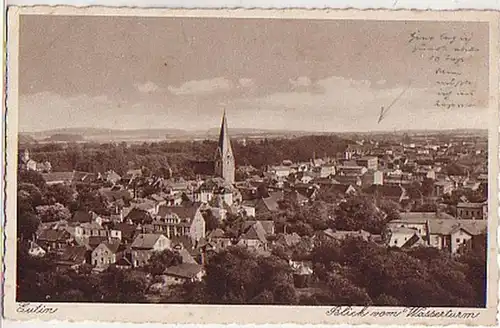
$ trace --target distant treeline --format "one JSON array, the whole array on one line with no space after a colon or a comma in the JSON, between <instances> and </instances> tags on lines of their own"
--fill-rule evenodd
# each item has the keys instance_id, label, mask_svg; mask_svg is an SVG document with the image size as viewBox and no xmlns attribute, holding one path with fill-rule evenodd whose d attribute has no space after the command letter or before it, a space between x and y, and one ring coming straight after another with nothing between
<instances>
[{"instance_id":1,"label":"distant treeline","mask_svg":"<svg viewBox=\"0 0 500 328\"><path fill-rule=\"evenodd\" d=\"M96 143L58 143L29 145L31 156L35 161L51 161L53 171L69 171L76 170L96 173L112 169L119 174L124 174L128 169L145 167L154 173L165 167L171 167L174 173L180 175L190 175L192 169L189 163L196 161L209 161L213 160L217 144L214 140L197 141L154 142L128 145L124 143L115 144L109 143L100 144ZM258 169L263 169L268 165L276 164L286 159L297 161L309 161L315 153L317 157L334 156L345 150L350 141L334 135L328 136L307 136L290 139L265 139L258 141L249 141L245 143L231 142L237 165L251 165ZM27 147L21 144L18 149L22 150Z\"/></svg>"}]
</instances>

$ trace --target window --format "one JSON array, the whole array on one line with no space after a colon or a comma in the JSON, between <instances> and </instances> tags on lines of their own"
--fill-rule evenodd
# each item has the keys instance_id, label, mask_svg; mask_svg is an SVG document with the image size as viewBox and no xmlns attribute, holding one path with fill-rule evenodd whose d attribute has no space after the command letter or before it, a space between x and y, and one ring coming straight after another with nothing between
<instances>
[{"instance_id":1,"label":"window","mask_svg":"<svg viewBox=\"0 0 500 328\"><path fill-rule=\"evenodd\" d=\"M394 239L394 245L397 245L398 243L398 239Z\"/></svg>"},{"instance_id":2,"label":"window","mask_svg":"<svg viewBox=\"0 0 500 328\"><path fill-rule=\"evenodd\" d=\"M456 240L457 243L460 243L461 241L460 237L459 239L458 237Z\"/></svg>"}]
</instances>

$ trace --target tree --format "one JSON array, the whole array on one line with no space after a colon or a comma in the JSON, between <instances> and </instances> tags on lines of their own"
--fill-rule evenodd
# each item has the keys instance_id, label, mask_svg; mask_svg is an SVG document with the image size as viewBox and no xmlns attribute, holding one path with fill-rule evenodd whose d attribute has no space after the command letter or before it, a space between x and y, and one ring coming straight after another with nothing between
<instances>
[{"instance_id":1,"label":"tree","mask_svg":"<svg viewBox=\"0 0 500 328\"><path fill-rule=\"evenodd\" d=\"M43 204L43 197L42 193L39 188L35 185L30 183L20 183L18 186L18 191L17 198L18 204L27 208L30 207L33 211L36 206Z\"/></svg>"},{"instance_id":2,"label":"tree","mask_svg":"<svg viewBox=\"0 0 500 328\"><path fill-rule=\"evenodd\" d=\"M158 275L163 274L166 268L173 266L178 265L182 263L182 256L177 252L172 251L168 249L160 252L154 252L151 257L148 261L148 263L145 267L145 271L150 273L153 275Z\"/></svg>"},{"instance_id":3,"label":"tree","mask_svg":"<svg viewBox=\"0 0 500 328\"><path fill-rule=\"evenodd\" d=\"M47 186L47 190L46 190L44 198L44 202L49 205L52 205L56 203L59 203L65 206L69 206L74 200L74 191L71 187L61 184L51 185Z\"/></svg>"},{"instance_id":4,"label":"tree","mask_svg":"<svg viewBox=\"0 0 500 328\"><path fill-rule=\"evenodd\" d=\"M278 258L273 256L265 258L257 256L244 248L236 247L231 247L213 256L206 267L206 276L204 280L208 299L211 303L240 304L266 302L273 302L273 304L292 304L297 301L293 284L293 279L290 268L286 262Z\"/></svg>"},{"instance_id":5,"label":"tree","mask_svg":"<svg viewBox=\"0 0 500 328\"><path fill-rule=\"evenodd\" d=\"M434 181L433 179L425 178L422 182L421 188L420 189L422 193L423 196L430 196L433 194L434 188Z\"/></svg>"},{"instance_id":6,"label":"tree","mask_svg":"<svg viewBox=\"0 0 500 328\"><path fill-rule=\"evenodd\" d=\"M92 211L99 214L109 214L109 210L105 199L103 195L97 190L93 189L88 186L81 186L73 206L73 210L77 210Z\"/></svg>"},{"instance_id":7,"label":"tree","mask_svg":"<svg viewBox=\"0 0 500 328\"><path fill-rule=\"evenodd\" d=\"M207 231L211 231L216 229L219 228L219 222L218 218L214 216L213 212L210 210L208 210L203 212L203 217L205 221L206 225L206 229Z\"/></svg>"},{"instance_id":8,"label":"tree","mask_svg":"<svg viewBox=\"0 0 500 328\"><path fill-rule=\"evenodd\" d=\"M400 214L401 208L400 204L397 203L391 200L380 200L378 206L386 215L386 221L392 221L390 220L400 219Z\"/></svg>"},{"instance_id":9,"label":"tree","mask_svg":"<svg viewBox=\"0 0 500 328\"><path fill-rule=\"evenodd\" d=\"M357 196L355 197L350 197L339 205L335 211L335 227L339 230L349 230L354 231L363 229L375 234L380 234L386 222L386 219L369 198L361 196Z\"/></svg>"},{"instance_id":10,"label":"tree","mask_svg":"<svg viewBox=\"0 0 500 328\"><path fill-rule=\"evenodd\" d=\"M18 210L17 221L17 236L22 240L26 239L27 240L32 239L38 229L39 225L40 225L40 221L39 217L32 212L28 211L24 211L20 212Z\"/></svg>"},{"instance_id":11,"label":"tree","mask_svg":"<svg viewBox=\"0 0 500 328\"><path fill-rule=\"evenodd\" d=\"M46 183L42 175L39 173L35 171L29 170L20 170L18 173L18 183L27 183L35 185L37 187L42 190L46 187Z\"/></svg>"},{"instance_id":12,"label":"tree","mask_svg":"<svg viewBox=\"0 0 500 328\"><path fill-rule=\"evenodd\" d=\"M51 222L55 221L68 220L71 218L71 214L68 208L59 203L52 205L40 205L36 207L36 212L38 216L42 222Z\"/></svg>"}]
</instances>

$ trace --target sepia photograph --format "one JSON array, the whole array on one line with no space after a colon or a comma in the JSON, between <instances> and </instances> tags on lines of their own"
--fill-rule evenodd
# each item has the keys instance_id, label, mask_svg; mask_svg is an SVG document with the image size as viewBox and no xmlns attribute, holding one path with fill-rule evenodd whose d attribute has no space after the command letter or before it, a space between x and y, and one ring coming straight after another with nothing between
<instances>
[{"instance_id":1,"label":"sepia photograph","mask_svg":"<svg viewBox=\"0 0 500 328\"><path fill-rule=\"evenodd\" d=\"M8 151L11 156L7 177L8 263L15 315L57 314L60 306L102 304L103 313L108 305L202 306L206 319L212 306L266 311L268 305L300 312L319 307L316 320L356 319L366 323L379 317L384 321L429 319L471 322L480 317L494 323L497 301L496 233L497 219L498 96L497 56L496 15L438 18L401 13L372 19L357 15L337 16L285 13L281 15L251 14L198 15L196 10L183 13L133 15L124 10L107 15L102 9L88 15L85 9L67 8L55 13L18 10L11 21L15 23L12 66L11 103L7 110Z\"/></svg>"}]
</instances>

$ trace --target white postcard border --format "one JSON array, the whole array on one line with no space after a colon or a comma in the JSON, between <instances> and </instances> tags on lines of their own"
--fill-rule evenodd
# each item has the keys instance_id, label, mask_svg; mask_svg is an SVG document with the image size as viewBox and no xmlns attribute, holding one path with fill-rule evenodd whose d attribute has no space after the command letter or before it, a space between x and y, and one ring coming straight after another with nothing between
<instances>
[{"instance_id":1,"label":"white postcard border","mask_svg":"<svg viewBox=\"0 0 500 328\"><path fill-rule=\"evenodd\" d=\"M498 300L497 228L498 224L498 146L499 127L498 110L499 98L498 49L499 15L494 12L466 11L444 12L422 11L354 10L302 10L296 9L274 10L242 9L224 10L117 8L94 7L80 8L66 6L50 7L39 7L10 7L8 13L7 67L8 72L6 147L6 242L5 263L6 267L4 289L4 313L6 318L18 320L49 320L84 321L88 320L139 323L153 322L162 323L204 323L274 324L289 323L312 324L424 324L445 325L454 324L477 325L495 325ZM481 309L454 308L453 311L478 313L478 317L465 319L441 318L419 318L402 316L394 318L331 316L327 315L330 307L316 306L186 305L156 304L39 303L30 305L38 307L39 311L34 313L23 313L21 303L15 302L16 248L16 231L15 219L16 207L16 187L18 106L18 80L19 18L20 14L27 15L53 14L58 15L116 15L127 16L232 17L315 19L417 20L422 21L448 20L479 21L490 22L490 101L491 123L489 129L489 183L488 280L488 297L487 308ZM404 308L370 307L374 310L400 311ZM435 308L440 311L448 311L448 309ZM359 311L363 307L353 307Z\"/></svg>"}]
</instances>

